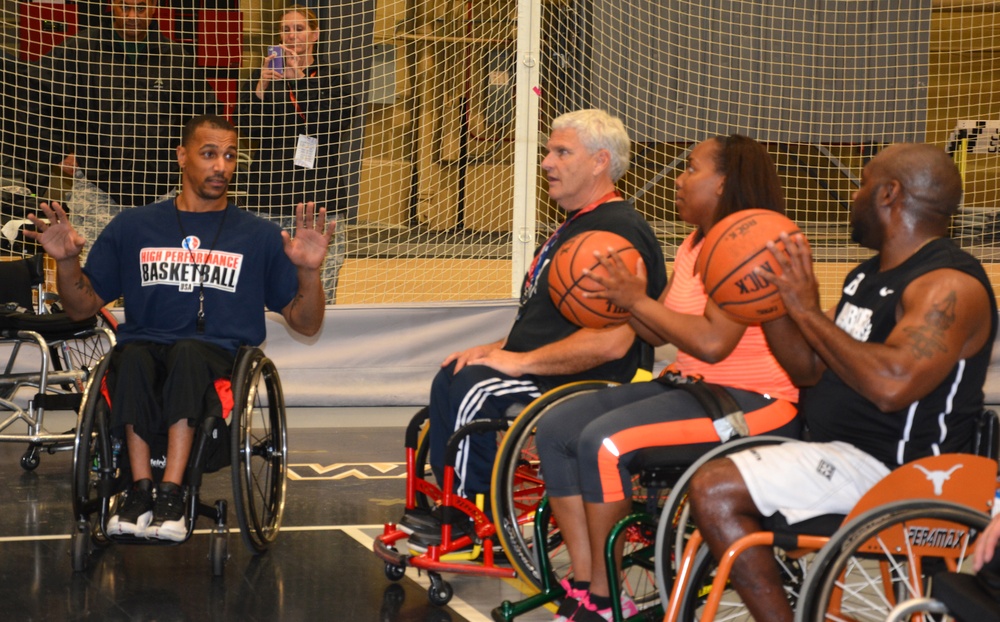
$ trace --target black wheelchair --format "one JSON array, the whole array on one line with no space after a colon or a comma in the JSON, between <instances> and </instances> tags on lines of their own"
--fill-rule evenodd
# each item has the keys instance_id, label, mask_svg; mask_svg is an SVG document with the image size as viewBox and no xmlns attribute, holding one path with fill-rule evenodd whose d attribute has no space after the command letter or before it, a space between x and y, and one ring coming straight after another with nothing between
<instances>
[{"instance_id":1,"label":"black wheelchair","mask_svg":"<svg viewBox=\"0 0 1000 622\"><path fill-rule=\"evenodd\" d=\"M191 537L198 517L204 516L213 522L209 555L213 576L221 575L228 556L228 504L224 498L211 505L204 504L199 497L203 475L231 466L233 499L242 540L254 555L266 552L278 535L284 510L287 472L287 435L285 405L278 372L271 360L257 347L243 347L237 354L231 379L233 406L229 421L215 416L205 416L199 421L185 476L187 533L182 543ZM85 390L78 417L73 455L72 496L75 525L71 538L72 563L74 571L85 571L92 551L114 543L172 545L180 542L150 540L130 535L109 536L105 528L132 480L125 442L112 434L104 381L111 361L108 354L100 360ZM154 480L162 476L162 464L158 464L157 443L150 443Z\"/></svg>"},{"instance_id":2,"label":"black wheelchair","mask_svg":"<svg viewBox=\"0 0 1000 622\"><path fill-rule=\"evenodd\" d=\"M28 443L20 462L22 468L31 471L39 466L41 454L72 450L74 442L74 432L52 432L45 426L46 411L77 411L80 406L83 389L99 359L114 347L116 326L115 318L105 308L89 319L74 321L59 310L58 297L45 290L44 255L38 254L31 257L0 261L0 347L7 359L0 370L0 442Z\"/></svg>"}]
</instances>

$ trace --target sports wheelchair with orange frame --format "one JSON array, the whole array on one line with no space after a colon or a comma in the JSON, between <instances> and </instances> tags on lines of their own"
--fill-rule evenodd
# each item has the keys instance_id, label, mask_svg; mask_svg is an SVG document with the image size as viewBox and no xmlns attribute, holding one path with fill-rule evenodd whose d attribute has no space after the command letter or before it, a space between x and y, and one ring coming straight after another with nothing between
<instances>
[{"instance_id":1,"label":"sports wheelchair with orange frame","mask_svg":"<svg viewBox=\"0 0 1000 622\"><path fill-rule=\"evenodd\" d=\"M974 453L931 456L898 467L871 489L847 515L826 515L790 526L779 518L768 519L762 532L751 534L733 544L718 562L711 556L698 531L688 524L686 512L662 514L657 545L657 580L666 608L665 622L751 619L742 602L729 584L729 574L735 559L751 546L772 547L788 597L795 610L797 622L842 620L882 622L894 607L909 598L933 596L933 574L941 570L968 572L976 539L988 522L997 486L997 415L988 410L981 416ZM708 460L757 445L785 442L777 437L755 437L722 446L694 465L674 493L683 498L690 474Z\"/></svg>"},{"instance_id":2,"label":"sports wheelchair with orange frame","mask_svg":"<svg viewBox=\"0 0 1000 622\"><path fill-rule=\"evenodd\" d=\"M240 531L245 545L254 554L264 553L278 536L284 509L287 467L287 431L284 399L278 374L273 362L257 347L242 347L236 357L230 383L233 399L232 411L220 417L204 416L199 421L184 483L188 532L182 543L191 537L197 517L205 516L214 522L209 555L213 574L221 575L228 556L228 505L225 499L217 500L214 505L204 504L199 497L203 474L231 466L233 498ZM100 360L86 388L78 417L73 455L72 496L75 525L71 540L72 565L75 571L85 570L94 547L103 548L111 543L146 544L178 544L174 542L146 539L129 535L109 536L105 528L131 482L126 444L111 431L109 408L104 380L110 364L110 354ZM151 445L155 478L162 475L162 467L157 468L155 443Z\"/></svg>"}]
</instances>

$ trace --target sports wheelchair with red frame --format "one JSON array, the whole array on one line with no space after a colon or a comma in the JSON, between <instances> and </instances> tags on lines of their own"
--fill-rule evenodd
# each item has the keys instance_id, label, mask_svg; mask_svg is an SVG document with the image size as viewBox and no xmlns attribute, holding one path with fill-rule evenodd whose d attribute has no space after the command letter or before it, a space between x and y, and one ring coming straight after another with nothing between
<instances>
[{"instance_id":1,"label":"sports wheelchair with red frame","mask_svg":"<svg viewBox=\"0 0 1000 622\"><path fill-rule=\"evenodd\" d=\"M426 516L432 512L442 518L439 542L422 551L410 549L406 544L413 532L402 524L386 523L382 534L374 540L373 552L385 562L385 575L392 581L399 581L410 566L427 571L431 584L427 596L434 605L445 605L454 595L450 584L441 577L442 573L469 574L502 578L520 578L537 589L542 587L542 577L534 560L533 524L536 506L544 494L544 484L539 472L539 462L534 445L534 428L539 418L553 405L577 395L613 386L618 383L602 381L582 381L561 386L545 393L526 406L514 418L474 421L456 432L448 441L442 487L434 485L428 464L427 408L418 412L408 425L405 441L407 473L405 511L407 515ZM471 501L453 493L454 461L460 440L471 434L497 434L499 447L493 467L490 500ZM469 526L464 529L455 528L462 523Z\"/></svg>"}]
</instances>

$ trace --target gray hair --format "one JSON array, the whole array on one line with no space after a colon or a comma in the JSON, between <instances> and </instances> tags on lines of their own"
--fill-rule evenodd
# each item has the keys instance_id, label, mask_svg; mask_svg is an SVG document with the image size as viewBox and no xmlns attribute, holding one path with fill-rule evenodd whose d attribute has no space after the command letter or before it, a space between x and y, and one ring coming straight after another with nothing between
<instances>
[{"instance_id":1,"label":"gray hair","mask_svg":"<svg viewBox=\"0 0 1000 622\"><path fill-rule=\"evenodd\" d=\"M552 121L552 130L574 129L582 145L592 154L602 149L607 150L610 156L609 173L612 182L617 182L630 167L631 141L621 120L600 109L584 109L563 114Z\"/></svg>"}]
</instances>

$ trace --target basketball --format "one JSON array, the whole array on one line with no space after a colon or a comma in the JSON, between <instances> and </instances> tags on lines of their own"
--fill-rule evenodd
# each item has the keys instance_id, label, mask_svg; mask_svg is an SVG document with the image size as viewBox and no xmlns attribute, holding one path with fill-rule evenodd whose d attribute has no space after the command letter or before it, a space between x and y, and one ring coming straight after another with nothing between
<instances>
[{"instance_id":1,"label":"basketball","mask_svg":"<svg viewBox=\"0 0 1000 622\"><path fill-rule=\"evenodd\" d=\"M776 274L782 273L772 254L766 247L768 240L777 243L779 249L784 249L778 237L782 233L794 234L800 231L797 225L787 217L774 211L759 209L748 209L732 214L715 224L706 236L696 264L696 274L700 274L707 294L728 315L741 323L754 324L775 319L785 314L785 307L776 287L754 273L754 269L759 267Z\"/></svg>"},{"instance_id":2,"label":"basketball","mask_svg":"<svg viewBox=\"0 0 1000 622\"><path fill-rule=\"evenodd\" d=\"M599 230L582 233L572 238L559 247L552 260L548 276L549 290L552 301L564 317L578 326L592 328L603 328L624 323L629 319L629 312L613 305L609 300L594 298L585 298L583 293L600 291L604 288L583 273L584 268L596 274L607 274L606 270L594 255L594 250L607 257L609 247L616 251L628 270L634 274L641 255L627 239L615 233Z\"/></svg>"}]
</instances>

